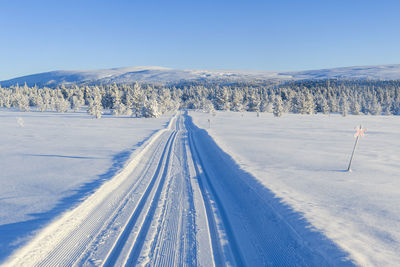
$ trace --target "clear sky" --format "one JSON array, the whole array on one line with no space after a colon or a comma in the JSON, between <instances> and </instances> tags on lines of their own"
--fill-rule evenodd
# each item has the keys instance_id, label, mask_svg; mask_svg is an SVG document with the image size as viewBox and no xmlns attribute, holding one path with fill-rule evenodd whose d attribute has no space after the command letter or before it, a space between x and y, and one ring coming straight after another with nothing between
<instances>
[{"instance_id":1,"label":"clear sky","mask_svg":"<svg viewBox=\"0 0 400 267\"><path fill-rule=\"evenodd\" d=\"M248 0L236 1L200 0L158 0L108 0L0 0L0 80L45 71L65 69L92 69L131 66L155 65L176 68L211 69L289 70L313 69L346 66L400 63L400 1L374 0Z\"/></svg>"}]
</instances>

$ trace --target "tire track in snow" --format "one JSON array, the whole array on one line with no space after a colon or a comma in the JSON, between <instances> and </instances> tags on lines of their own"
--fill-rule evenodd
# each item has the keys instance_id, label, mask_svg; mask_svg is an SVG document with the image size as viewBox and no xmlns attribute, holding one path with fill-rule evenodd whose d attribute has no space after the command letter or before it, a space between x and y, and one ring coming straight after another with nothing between
<instances>
[{"instance_id":1,"label":"tire track in snow","mask_svg":"<svg viewBox=\"0 0 400 267\"><path fill-rule=\"evenodd\" d=\"M42 266L52 266L59 265L70 266L74 264L82 265L85 262L90 259L90 256L86 254L89 249L93 250L96 248L90 247L98 245L100 235L105 231L110 229L110 226L122 211L130 203L132 193L138 188L139 184L144 182L145 177L144 173L149 172L150 164L142 172L138 180L133 182L131 188L126 192L119 193L124 196L121 200L119 196L114 196L114 202L121 203L116 207L109 202L109 206L114 208L115 210L105 218L105 213L103 208L99 207L88 214L84 224L77 228L65 239L57 246L53 250L40 264ZM160 142L156 147L152 154L153 161L161 148L162 140L159 140ZM106 220L102 224L104 217ZM98 227L101 223L102 227ZM76 249L68 249L72 247ZM108 204L103 202L102 204Z\"/></svg>"},{"instance_id":2,"label":"tire track in snow","mask_svg":"<svg viewBox=\"0 0 400 267\"><path fill-rule=\"evenodd\" d=\"M183 174L185 181L186 190L185 191L188 203L187 208L186 206L187 212L185 217L186 219L186 226L184 230L183 243L183 249L188 252L181 256L180 263L183 263L180 265L194 266L198 266L197 254L196 237L197 233L196 228L196 212L194 198L194 194L190 176L188 150L188 133L186 129L185 133L185 137L182 143L183 167L182 165L184 171ZM183 123L183 119L181 116L181 120ZM181 222L184 224L184 221Z\"/></svg>"},{"instance_id":3,"label":"tire track in snow","mask_svg":"<svg viewBox=\"0 0 400 267\"><path fill-rule=\"evenodd\" d=\"M184 129L183 118L179 117L177 126L178 136L172 166L173 173L172 173L167 186L163 195L162 202L158 218L154 218L153 222L155 230L153 236L148 237L150 250L147 254L142 256L148 258L151 266L193 266L197 265L196 256L196 233L194 217L194 203L192 190L187 165L186 149L185 145L186 137Z\"/></svg>"},{"instance_id":4,"label":"tire track in snow","mask_svg":"<svg viewBox=\"0 0 400 267\"><path fill-rule=\"evenodd\" d=\"M151 167L157 164L158 159L157 155L162 153L163 147L161 140L153 152L150 158L151 159L149 164L147 164L140 174L137 182L127 194L125 198L111 216L107 219L102 228L98 233L95 238L92 242L90 246L86 247L79 260L76 261L75 264L80 265L89 265L88 261L96 261L93 259L97 258L94 255L101 246L105 243L105 239L110 238L112 230L116 228L119 224L118 220L126 210L130 209L134 209L133 205L138 204L134 202L135 196L139 194L140 186L147 183L146 174L152 172Z\"/></svg>"},{"instance_id":5,"label":"tire track in snow","mask_svg":"<svg viewBox=\"0 0 400 267\"><path fill-rule=\"evenodd\" d=\"M150 251L148 254L148 258L152 260L151 265L158 266L170 266L175 262L175 254L180 253L179 244L177 240L181 232L180 223L183 217L182 208L183 201L182 194L182 187L183 183L180 179L180 173L176 173L170 178L164 192L159 214L158 218L154 217L153 224L156 229L153 237L147 238L151 241L150 247ZM174 159L176 159L176 155L174 155ZM173 162L179 162L178 160Z\"/></svg>"},{"instance_id":6,"label":"tire track in snow","mask_svg":"<svg viewBox=\"0 0 400 267\"><path fill-rule=\"evenodd\" d=\"M234 258L235 263L234 264L238 266L245 266L231 226L223 206L211 183L210 178L194 141L193 134L194 129L186 122L189 138L189 145L193 159L194 165L197 173L200 178L199 180L199 184L207 214L207 219L209 224L209 228L215 262L216 266L225 266L229 261L230 256ZM225 232L224 233L228 242L225 246L229 247L224 249L220 241L225 237L221 236L221 232ZM218 221L220 221L220 226L218 225ZM230 249L230 253L226 251Z\"/></svg>"},{"instance_id":7,"label":"tire track in snow","mask_svg":"<svg viewBox=\"0 0 400 267\"><path fill-rule=\"evenodd\" d=\"M236 265L261 266L353 266L352 262L328 239L313 229L289 207L279 201L268 189L260 184L257 178L244 171L231 157L221 149L206 131L195 126L189 116L185 115L187 119L187 127L191 129L194 154L198 156L200 163L204 168L205 192L209 189L211 197L215 197L216 214L220 213L221 220L226 229L227 241L232 249L240 252L241 264L236 261ZM239 255L234 252L234 256Z\"/></svg>"},{"instance_id":8,"label":"tire track in snow","mask_svg":"<svg viewBox=\"0 0 400 267\"><path fill-rule=\"evenodd\" d=\"M126 262L125 266L133 266L137 263L140 253L145 242L145 238L149 230L152 220L153 216L154 216L163 187L168 174L170 162L171 162L171 155L173 151L175 139L177 134L176 130L173 134L173 137L168 150L168 154L165 163L165 167L160 179L160 183L158 187L154 197L151 203L150 208L142 225L140 228L138 236L131 250Z\"/></svg>"},{"instance_id":9,"label":"tire track in snow","mask_svg":"<svg viewBox=\"0 0 400 267\"><path fill-rule=\"evenodd\" d=\"M137 253L140 253L141 248L150 223L163 186L168 169L168 165L170 158L171 152L176 135L176 130L170 136L168 140L155 173L152 180L143 195L137 207L133 212L113 247L107 256L103 266L114 266L122 252L123 248L126 244L129 237L132 233L132 229L136 224L139 217L148 201L149 196L152 192L157 181L158 185L157 188L153 195L149 209L137 236L136 241L130 251L131 251L124 263L132 266L137 259ZM164 166L163 173L160 172Z\"/></svg>"},{"instance_id":10,"label":"tire track in snow","mask_svg":"<svg viewBox=\"0 0 400 267\"><path fill-rule=\"evenodd\" d=\"M135 177L131 177L132 173L143 170L140 166L142 160L149 158L149 163L154 160L158 162L158 151L160 146L163 147L164 140L164 135L168 133L175 120L174 116L167 127L157 132L135 151L131 160L114 178L104 184L92 195L74 209L65 213L52 223L41 231L34 239L11 256L4 264L8 266L59 266L84 265L85 261L81 262L82 256L92 244L101 228L111 216L115 216L115 210L121 202L126 202L130 199L127 192L132 191L132 187L136 187L138 180L143 180L143 176ZM98 263L92 261L91 265L98 265ZM153 167L148 164L146 167Z\"/></svg>"}]
</instances>

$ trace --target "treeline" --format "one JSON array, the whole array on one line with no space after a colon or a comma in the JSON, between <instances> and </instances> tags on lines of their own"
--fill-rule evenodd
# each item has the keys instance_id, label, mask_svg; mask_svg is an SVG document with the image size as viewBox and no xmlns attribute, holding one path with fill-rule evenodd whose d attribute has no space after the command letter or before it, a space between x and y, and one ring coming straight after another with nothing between
<instances>
[{"instance_id":1,"label":"treeline","mask_svg":"<svg viewBox=\"0 0 400 267\"><path fill-rule=\"evenodd\" d=\"M222 110L260 112L270 112L279 117L284 113L310 114L317 113L341 113L344 117L348 114L400 115L400 81L339 80L320 80L318 81L292 81L279 84L275 83L255 84L245 83L226 85L221 85L217 83L197 83L169 85L134 84L86 85L61 86L54 89L23 86L16 86L5 88L0 88L0 107L17 108L22 111L27 111L31 110L64 112L72 110L78 111L85 107L88 113L99 119L104 112L109 112L115 115L125 115L139 117L156 117L164 113L178 109L201 109L211 112L215 110Z\"/></svg>"},{"instance_id":2,"label":"treeline","mask_svg":"<svg viewBox=\"0 0 400 267\"><path fill-rule=\"evenodd\" d=\"M12 108L16 108L22 111L29 111L33 109L40 111L54 111L58 112L79 111L85 108L89 114L99 119L104 112L108 111L114 115L125 115L139 117L156 117L167 112L175 110L179 107L179 97L172 95L170 90L166 88L155 88L151 86L144 87L136 83L132 85L123 84L119 85L113 84L109 85L81 86L76 85L69 87L62 86L54 89L45 87L43 88L23 86L14 86L7 88L0 88L0 107Z\"/></svg>"}]
</instances>

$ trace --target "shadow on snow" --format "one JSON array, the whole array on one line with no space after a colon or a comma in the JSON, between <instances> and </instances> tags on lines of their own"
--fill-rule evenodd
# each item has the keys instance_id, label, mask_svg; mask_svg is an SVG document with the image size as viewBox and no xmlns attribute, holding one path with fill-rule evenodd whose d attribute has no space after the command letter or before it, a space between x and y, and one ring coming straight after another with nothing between
<instances>
[{"instance_id":1,"label":"shadow on snow","mask_svg":"<svg viewBox=\"0 0 400 267\"><path fill-rule=\"evenodd\" d=\"M205 130L197 127L192 121L191 117L185 114L187 128L192 129L202 160L207 168L209 179L218 196L221 206L226 216L225 224L232 229L232 235L230 239L235 242L238 248L238 252L248 266L354 266L353 262L349 259L349 255L307 221L301 213L295 211L249 173L244 170L234 161L232 157L223 151L208 134Z\"/></svg>"},{"instance_id":2,"label":"shadow on snow","mask_svg":"<svg viewBox=\"0 0 400 267\"><path fill-rule=\"evenodd\" d=\"M95 179L82 185L76 189L70 191L69 195L62 199L50 210L40 213L26 214L34 218L28 220L14 223L6 224L0 226L0 264L17 249L23 245L39 230L43 228L51 222L55 218L64 212L73 208L80 204L84 200L98 189L102 184L110 179L114 176L123 168L130 158L132 152L145 143L157 130L155 130L147 137L143 141L139 142L132 148L116 154L112 157L112 164L106 172L97 176ZM27 156L56 157L60 157L82 159L95 159L95 158L60 155L34 154L27 154Z\"/></svg>"}]
</instances>

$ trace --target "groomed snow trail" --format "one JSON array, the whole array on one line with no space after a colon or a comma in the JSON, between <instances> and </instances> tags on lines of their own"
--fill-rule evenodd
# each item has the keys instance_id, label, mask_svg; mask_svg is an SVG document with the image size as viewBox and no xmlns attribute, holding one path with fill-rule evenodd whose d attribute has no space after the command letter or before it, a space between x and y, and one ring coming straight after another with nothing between
<instances>
[{"instance_id":1,"label":"groomed snow trail","mask_svg":"<svg viewBox=\"0 0 400 267\"><path fill-rule=\"evenodd\" d=\"M169 127L161 131L152 138L123 170L75 209L66 213L39 233L32 241L13 255L5 264L11 266L209 266L318 266L352 265L349 262L318 250L310 245L249 183L242 179L242 175L232 163L227 161L205 132L195 126L189 116L180 114L171 121Z\"/></svg>"}]
</instances>

